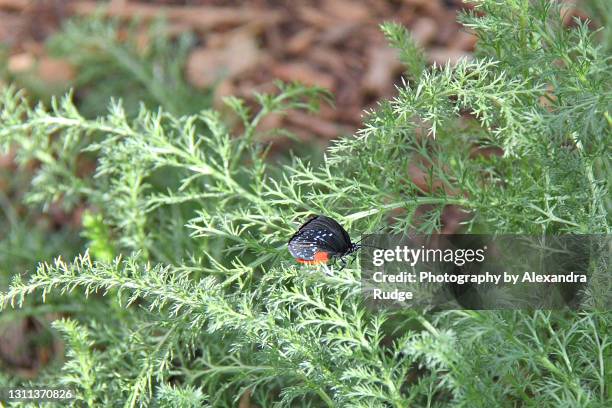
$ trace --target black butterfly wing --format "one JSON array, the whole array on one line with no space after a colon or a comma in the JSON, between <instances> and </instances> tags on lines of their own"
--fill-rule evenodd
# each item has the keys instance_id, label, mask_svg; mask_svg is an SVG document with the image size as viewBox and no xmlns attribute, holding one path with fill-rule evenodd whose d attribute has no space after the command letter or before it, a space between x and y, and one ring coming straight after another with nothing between
<instances>
[{"instance_id":1,"label":"black butterfly wing","mask_svg":"<svg viewBox=\"0 0 612 408\"><path fill-rule=\"evenodd\" d=\"M290 252L299 262L326 261L331 257L343 255L350 248L351 244L350 238L348 234L341 225L331 218L319 215L312 218L302 225L300 229L293 235L289 241L288 246Z\"/></svg>"},{"instance_id":2,"label":"black butterfly wing","mask_svg":"<svg viewBox=\"0 0 612 408\"><path fill-rule=\"evenodd\" d=\"M326 243L330 247L338 254L342 254L350 248L351 244L350 237L345 229L336 221L332 218L320 215L310 222L308 227L317 229L325 232L322 238Z\"/></svg>"},{"instance_id":3,"label":"black butterfly wing","mask_svg":"<svg viewBox=\"0 0 612 408\"><path fill-rule=\"evenodd\" d=\"M288 246L289 251L294 258L299 262L306 263L304 262L318 261L325 262L332 256L334 251L326 245L318 240L314 235L315 231L305 231L294 237L289 241Z\"/></svg>"}]
</instances>

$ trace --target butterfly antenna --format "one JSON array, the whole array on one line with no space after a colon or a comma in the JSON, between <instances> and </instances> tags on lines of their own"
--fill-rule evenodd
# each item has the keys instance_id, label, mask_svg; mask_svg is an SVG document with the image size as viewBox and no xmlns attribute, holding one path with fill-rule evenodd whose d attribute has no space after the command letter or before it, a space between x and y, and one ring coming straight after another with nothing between
<instances>
[{"instance_id":1,"label":"butterfly antenna","mask_svg":"<svg viewBox=\"0 0 612 408\"><path fill-rule=\"evenodd\" d=\"M354 244L359 248L364 247L368 248L372 248L377 249L384 250L384 248L381 248L376 246L361 244Z\"/></svg>"},{"instance_id":2,"label":"butterfly antenna","mask_svg":"<svg viewBox=\"0 0 612 408\"><path fill-rule=\"evenodd\" d=\"M385 228L385 226L383 226L380 228L374 233L372 234L375 234L379 232ZM355 242L356 245L361 243L362 239L363 241L363 236L359 241ZM366 246L367 248L367 245L363 245L361 246Z\"/></svg>"}]
</instances>

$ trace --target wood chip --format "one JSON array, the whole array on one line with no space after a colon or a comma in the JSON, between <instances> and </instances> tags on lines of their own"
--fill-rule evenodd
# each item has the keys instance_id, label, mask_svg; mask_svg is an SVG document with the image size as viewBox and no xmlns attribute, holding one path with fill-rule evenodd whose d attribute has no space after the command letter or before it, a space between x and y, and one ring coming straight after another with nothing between
<instances>
[{"instance_id":1,"label":"wood chip","mask_svg":"<svg viewBox=\"0 0 612 408\"><path fill-rule=\"evenodd\" d=\"M431 43L435 39L438 28L436 21L434 19L427 17L423 17L416 20L416 21L410 30L413 38L416 44L422 47L424 47Z\"/></svg>"},{"instance_id":2,"label":"wood chip","mask_svg":"<svg viewBox=\"0 0 612 408\"><path fill-rule=\"evenodd\" d=\"M428 172L431 167L431 164L422 159L417 158L413 158L410 163L408 169L408 173L411 181L421 190L427 193L435 192L441 190L447 194L453 196L458 194L458 191Z\"/></svg>"},{"instance_id":3,"label":"wood chip","mask_svg":"<svg viewBox=\"0 0 612 408\"><path fill-rule=\"evenodd\" d=\"M51 83L60 82L66 82L74 79L75 75L74 68L67 61L46 56L36 58L30 51L12 55L8 58L7 68L10 73L18 75L20 74L35 73L42 81Z\"/></svg>"},{"instance_id":4,"label":"wood chip","mask_svg":"<svg viewBox=\"0 0 612 408\"><path fill-rule=\"evenodd\" d=\"M345 76L346 67L345 63L346 63L345 59L343 55L332 49L321 46L312 48L306 59L315 63L322 67L327 68L335 73L337 77Z\"/></svg>"},{"instance_id":5,"label":"wood chip","mask_svg":"<svg viewBox=\"0 0 612 408\"><path fill-rule=\"evenodd\" d=\"M403 3L413 6L420 6L418 7L425 5L432 0L403 0ZM433 0L435 1L437 0Z\"/></svg>"},{"instance_id":6,"label":"wood chip","mask_svg":"<svg viewBox=\"0 0 612 408\"><path fill-rule=\"evenodd\" d=\"M67 83L75 79L76 73L74 68L70 63L65 60L49 57L44 57L38 61L37 73L40 79L47 83Z\"/></svg>"},{"instance_id":7,"label":"wood chip","mask_svg":"<svg viewBox=\"0 0 612 408\"><path fill-rule=\"evenodd\" d=\"M35 58L29 53L21 53L19 54L13 55L9 58L7 66L9 72L16 74L22 73L30 71L34 68Z\"/></svg>"},{"instance_id":8,"label":"wood chip","mask_svg":"<svg viewBox=\"0 0 612 408\"><path fill-rule=\"evenodd\" d=\"M0 44L8 47L12 47L19 43L21 35L27 27L26 20L22 15L0 11Z\"/></svg>"},{"instance_id":9,"label":"wood chip","mask_svg":"<svg viewBox=\"0 0 612 408\"><path fill-rule=\"evenodd\" d=\"M539 97L539 101L542 106L549 111L552 111L554 103L557 101L557 97L554 92L554 87L551 85L547 85L545 93L541 96Z\"/></svg>"},{"instance_id":10,"label":"wood chip","mask_svg":"<svg viewBox=\"0 0 612 408\"><path fill-rule=\"evenodd\" d=\"M352 129L337 125L333 122L324 120L318 117L299 111L294 111L289 115L287 117L287 121L304 129L308 130L317 135L319 135L329 139L334 139L344 133L352 133Z\"/></svg>"},{"instance_id":11,"label":"wood chip","mask_svg":"<svg viewBox=\"0 0 612 408\"><path fill-rule=\"evenodd\" d=\"M250 402L251 392L248 388L243 394L240 399L238 408L250 408L251 406Z\"/></svg>"},{"instance_id":12,"label":"wood chip","mask_svg":"<svg viewBox=\"0 0 612 408\"><path fill-rule=\"evenodd\" d=\"M14 168L15 162L14 164L15 151L12 149L5 153L0 153L0 169L5 169Z\"/></svg>"},{"instance_id":13,"label":"wood chip","mask_svg":"<svg viewBox=\"0 0 612 408\"><path fill-rule=\"evenodd\" d=\"M265 116L257 126L257 131L260 136L257 136L262 140L275 139L275 131L277 135L278 129L283 129L284 127L283 123L284 119L284 115L280 113L274 113Z\"/></svg>"},{"instance_id":14,"label":"wood chip","mask_svg":"<svg viewBox=\"0 0 612 408\"><path fill-rule=\"evenodd\" d=\"M466 51L473 51L475 47L477 40L476 36L473 32L463 29L456 32L454 37L451 40L449 44L449 48Z\"/></svg>"},{"instance_id":15,"label":"wood chip","mask_svg":"<svg viewBox=\"0 0 612 408\"><path fill-rule=\"evenodd\" d=\"M475 158L480 156L488 158L491 156L503 156L504 151L500 148L496 147L490 147L474 146L470 151L469 158Z\"/></svg>"},{"instance_id":16,"label":"wood chip","mask_svg":"<svg viewBox=\"0 0 612 408\"><path fill-rule=\"evenodd\" d=\"M30 6L31 2L32 1L26 0L0 0L0 8L3 9L14 11L22 11L26 9Z\"/></svg>"},{"instance_id":17,"label":"wood chip","mask_svg":"<svg viewBox=\"0 0 612 408\"><path fill-rule=\"evenodd\" d=\"M441 233L444 234L456 234L463 227L462 222L467 221L470 217L470 213L461 207L454 205L447 205L444 209L442 215L442 223L443 227Z\"/></svg>"},{"instance_id":18,"label":"wood chip","mask_svg":"<svg viewBox=\"0 0 612 408\"><path fill-rule=\"evenodd\" d=\"M443 10L441 16L435 19L438 23L438 28L436 34L436 43L445 45L451 42L461 27L455 20L456 14L447 10Z\"/></svg>"},{"instance_id":19,"label":"wood chip","mask_svg":"<svg viewBox=\"0 0 612 408\"><path fill-rule=\"evenodd\" d=\"M213 98L213 104L215 108L220 109L225 109L225 106L223 102L223 98L237 94L236 93L236 88L233 83L233 78L226 78L219 83L216 87L214 91Z\"/></svg>"},{"instance_id":20,"label":"wood chip","mask_svg":"<svg viewBox=\"0 0 612 408\"><path fill-rule=\"evenodd\" d=\"M367 21L370 17L370 11L366 8L365 4L359 2L346 0L334 0L332 1L325 1L322 3L322 7L325 13L335 17L340 21L363 22Z\"/></svg>"},{"instance_id":21,"label":"wood chip","mask_svg":"<svg viewBox=\"0 0 612 408\"><path fill-rule=\"evenodd\" d=\"M282 17L282 13L271 10L259 10L247 7L223 7L201 6L161 6L152 4L127 2L123 4L115 3L101 8L100 3L93 1L77 1L69 4L72 12L79 15L90 15L102 10L106 15L121 18L139 18L147 20L158 18L164 16L172 21L179 21L198 30L207 30L218 27L235 26L256 21L260 23L273 23Z\"/></svg>"},{"instance_id":22,"label":"wood chip","mask_svg":"<svg viewBox=\"0 0 612 408\"><path fill-rule=\"evenodd\" d=\"M305 52L314 42L318 35L318 30L307 28L300 31L289 40L286 44L286 51L292 54L297 54Z\"/></svg>"},{"instance_id":23,"label":"wood chip","mask_svg":"<svg viewBox=\"0 0 612 408\"><path fill-rule=\"evenodd\" d=\"M306 6L301 6L298 10L298 14L299 18L308 24L317 27L324 29L337 24L337 20L330 16L312 7Z\"/></svg>"},{"instance_id":24,"label":"wood chip","mask_svg":"<svg viewBox=\"0 0 612 408\"><path fill-rule=\"evenodd\" d=\"M369 48L368 55L369 65L362 82L362 85L365 91L370 94L380 95L393 86L394 75L401 70L401 65L397 57L396 51L387 47L374 46Z\"/></svg>"},{"instance_id":25,"label":"wood chip","mask_svg":"<svg viewBox=\"0 0 612 408\"><path fill-rule=\"evenodd\" d=\"M333 90L335 86L335 78L332 76L312 68L309 64L298 62L288 63L275 65L271 67L273 76L274 76L286 81L297 81L310 86L318 86Z\"/></svg>"},{"instance_id":26,"label":"wood chip","mask_svg":"<svg viewBox=\"0 0 612 408\"><path fill-rule=\"evenodd\" d=\"M329 26L325 29L320 39L321 43L327 45L338 45L351 36L359 27L353 23L341 23Z\"/></svg>"},{"instance_id":27,"label":"wood chip","mask_svg":"<svg viewBox=\"0 0 612 408\"><path fill-rule=\"evenodd\" d=\"M188 81L193 85L200 88L207 88L223 78L232 78L256 66L264 56L258 48L253 35L247 32L241 31L230 36L225 44L217 48L199 47L192 51L188 58L186 66L186 73Z\"/></svg>"},{"instance_id":28,"label":"wood chip","mask_svg":"<svg viewBox=\"0 0 612 408\"><path fill-rule=\"evenodd\" d=\"M424 13L433 18L439 21L450 22L455 21L454 15L449 21L446 7L442 4L441 0L428 0L419 5Z\"/></svg>"},{"instance_id":29,"label":"wood chip","mask_svg":"<svg viewBox=\"0 0 612 408\"><path fill-rule=\"evenodd\" d=\"M444 65L449 63L454 66L459 60L463 58L472 59L472 54L461 50L456 50L445 48L439 47L435 47L430 49L427 53L427 58L430 63L435 63L438 65Z\"/></svg>"}]
</instances>

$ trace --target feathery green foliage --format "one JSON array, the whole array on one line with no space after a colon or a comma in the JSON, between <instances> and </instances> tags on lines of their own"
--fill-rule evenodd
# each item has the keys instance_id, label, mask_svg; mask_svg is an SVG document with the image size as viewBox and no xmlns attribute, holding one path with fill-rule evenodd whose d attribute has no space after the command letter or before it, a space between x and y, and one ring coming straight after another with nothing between
<instances>
[{"instance_id":1,"label":"feathery green foliage","mask_svg":"<svg viewBox=\"0 0 612 408\"><path fill-rule=\"evenodd\" d=\"M116 20L104 20L96 16L85 19L77 19L69 21L63 25L62 30L48 41L48 48L52 54L68 60L75 66L78 75L74 82L75 87L87 89L81 96L81 110L86 118L102 114L110 99L121 97L124 107L129 117L137 114L141 102L151 108L161 106L168 112L178 115L196 112L209 106L211 102L211 92L202 92L189 87L184 78L184 69L189 50L194 46L194 39L188 32L175 39L170 36L168 27L163 20L155 21L146 30L137 22L126 27Z\"/></svg>"},{"instance_id":2,"label":"feathery green foliage","mask_svg":"<svg viewBox=\"0 0 612 408\"><path fill-rule=\"evenodd\" d=\"M372 311L361 300L358 264L340 271L294 266L286 250L286 239L309 213L325 213L340 220L351 231L371 232L383 223L394 232L435 232L441 230L440 215L447 205L461 206L468 215L465 232L535 233L610 233L610 58L584 22L570 29L561 24L559 6L546 1L476 1L483 16L468 14L461 19L480 36L478 59L421 71L409 69L414 78L401 87L393 100L381 102L355 137L338 140L320 166L312 167L307 159L295 158L285 167L266 163L267 146L258 139L257 126L265 115L287 109L315 110L321 90L281 84L277 95L259 94L255 110L233 97L226 102L243 122L242 130L233 135L218 112L207 110L184 116L143 108L136 117L127 116L120 102L113 102L107 115L88 120L79 113L68 96L49 107L30 108L17 91L6 89L0 103L0 144L18 146L18 160L23 164L34 158L41 163L27 199L34 205L44 205L61 198L65 206L84 201L99 214L87 227L92 250L71 261L61 259L41 264L30 277L16 276L0 300L3 310L33 306L45 300L56 308L87 295L89 306L54 324L66 340L69 350L64 367L50 367L37 382L75 386L83 406L236 406L246 391L258 406L349 406L353 407L460 406L607 406L612 400L612 342L610 309L578 312L464 311L429 313L414 310ZM75 172L77 158L84 153L98 158L95 177L81 177ZM396 45L411 52L410 40L396 26L383 28ZM427 188L410 180L410 163L422 168ZM478 154L483 146L503 151L503 155ZM123 254L109 261L107 251ZM459 119L466 111L472 119Z\"/></svg>"}]
</instances>

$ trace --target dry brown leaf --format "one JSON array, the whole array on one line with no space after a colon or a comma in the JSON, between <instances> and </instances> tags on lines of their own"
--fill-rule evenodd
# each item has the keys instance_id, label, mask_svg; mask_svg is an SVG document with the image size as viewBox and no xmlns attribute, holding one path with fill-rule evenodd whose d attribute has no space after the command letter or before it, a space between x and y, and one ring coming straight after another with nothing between
<instances>
[{"instance_id":1,"label":"dry brown leaf","mask_svg":"<svg viewBox=\"0 0 612 408\"><path fill-rule=\"evenodd\" d=\"M409 165L408 172L411 182L415 185L422 191L427 193L431 190L436 190L443 186L439 180L430 182L428 174L423 167L423 163L420 165L413 160L411 160ZM430 184L432 184L431 188L430 190Z\"/></svg>"},{"instance_id":2,"label":"dry brown leaf","mask_svg":"<svg viewBox=\"0 0 612 408\"><path fill-rule=\"evenodd\" d=\"M354 124L355 129L361 125L364 114L364 109L362 108L362 104L352 104L344 107L340 110L336 110L336 120L340 122L344 122Z\"/></svg>"},{"instance_id":3,"label":"dry brown leaf","mask_svg":"<svg viewBox=\"0 0 612 408\"><path fill-rule=\"evenodd\" d=\"M550 111L552 111L553 107L553 104L557 101L557 97L554 92L554 87L550 84L546 86L546 90L544 94L543 95L539 97L539 101L542 106L546 109Z\"/></svg>"},{"instance_id":4,"label":"dry brown leaf","mask_svg":"<svg viewBox=\"0 0 612 408\"><path fill-rule=\"evenodd\" d=\"M20 36L26 26L25 20L22 16L15 13L0 12L0 44L10 47L14 46L19 42Z\"/></svg>"},{"instance_id":5,"label":"dry brown leaf","mask_svg":"<svg viewBox=\"0 0 612 408\"><path fill-rule=\"evenodd\" d=\"M274 113L265 116L260 122L257 127L258 133L262 135L264 140L266 137L265 135L283 128L284 115L278 113Z\"/></svg>"},{"instance_id":6,"label":"dry brown leaf","mask_svg":"<svg viewBox=\"0 0 612 408\"><path fill-rule=\"evenodd\" d=\"M566 26L573 27L575 26L575 18L583 22L589 21L589 28L594 28L597 26L593 25L592 17L580 10L575 7L572 11L566 14L562 14L563 16L563 22Z\"/></svg>"},{"instance_id":7,"label":"dry brown leaf","mask_svg":"<svg viewBox=\"0 0 612 408\"><path fill-rule=\"evenodd\" d=\"M336 77L343 77L346 73L346 60L340 52L321 46L319 47L313 47L305 59L314 62L322 67L328 68L336 74Z\"/></svg>"},{"instance_id":8,"label":"dry brown leaf","mask_svg":"<svg viewBox=\"0 0 612 408\"><path fill-rule=\"evenodd\" d=\"M226 43L218 48L214 48L200 47L193 50L188 58L186 66L186 73L188 81L193 85L200 88L205 88L210 86L222 79L233 78L258 64L263 55L258 48L252 33L241 31L228 36Z\"/></svg>"},{"instance_id":9,"label":"dry brown leaf","mask_svg":"<svg viewBox=\"0 0 612 408\"><path fill-rule=\"evenodd\" d=\"M13 168L14 164L14 158L15 154L14 150L10 149L8 153L4 153L0 154L0 169L6 169Z\"/></svg>"},{"instance_id":10,"label":"dry brown leaf","mask_svg":"<svg viewBox=\"0 0 612 408\"><path fill-rule=\"evenodd\" d=\"M251 392L248 388L242 395L240 399L238 408L249 408L251 407L250 400Z\"/></svg>"},{"instance_id":11,"label":"dry brown leaf","mask_svg":"<svg viewBox=\"0 0 612 408\"><path fill-rule=\"evenodd\" d=\"M453 234L458 232L462 226L462 223L470 218L470 213L461 207L454 205L448 205L444 208L441 221L443 226L441 233L444 234Z\"/></svg>"},{"instance_id":12,"label":"dry brown leaf","mask_svg":"<svg viewBox=\"0 0 612 408\"><path fill-rule=\"evenodd\" d=\"M379 16L388 16L393 14L395 10L392 6L392 2L388 1L370 0L364 0L364 6L369 10L370 14L376 13Z\"/></svg>"},{"instance_id":13,"label":"dry brown leaf","mask_svg":"<svg viewBox=\"0 0 612 408\"><path fill-rule=\"evenodd\" d=\"M436 21L434 19L427 17L423 17L416 20L416 21L410 30L413 38L416 44L422 47L426 46L432 42L435 39L438 28Z\"/></svg>"},{"instance_id":14,"label":"dry brown leaf","mask_svg":"<svg viewBox=\"0 0 612 408\"><path fill-rule=\"evenodd\" d=\"M141 18L147 20L164 16L171 21L179 21L199 30L206 30L218 27L234 26L254 22L271 24L283 17L280 12L273 10L265 10L261 11L251 7L224 7L202 6L161 6L152 4L127 2L123 4L115 3L101 9L100 4L94 1L77 1L70 4L71 9L75 14L84 15L90 15L102 9L108 16L123 18Z\"/></svg>"},{"instance_id":15,"label":"dry brown leaf","mask_svg":"<svg viewBox=\"0 0 612 408\"><path fill-rule=\"evenodd\" d=\"M286 44L286 51L293 54L297 54L305 52L313 43L316 39L319 31L311 28L307 28L300 31L290 39Z\"/></svg>"},{"instance_id":16,"label":"dry brown leaf","mask_svg":"<svg viewBox=\"0 0 612 408\"><path fill-rule=\"evenodd\" d=\"M223 99L226 97L236 94L236 89L233 83L233 78L227 78L223 80L216 86L213 99L213 103L214 107L220 109L224 106Z\"/></svg>"},{"instance_id":17,"label":"dry brown leaf","mask_svg":"<svg viewBox=\"0 0 612 408\"><path fill-rule=\"evenodd\" d=\"M325 13L334 16L337 20L337 22L344 21L359 22L363 22L369 19L371 14L365 4L359 2L346 0L335 0L331 1L325 1L321 4Z\"/></svg>"},{"instance_id":18,"label":"dry brown leaf","mask_svg":"<svg viewBox=\"0 0 612 408\"><path fill-rule=\"evenodd\" d=\"M432 0L403 0L403 3L413 6L422 6L426 4ZM437 0L433 0L435 1Z\"/></svg>"},{"instance_id":19,"label":"dry brown leaf","mask_svg":"<svg viewBox=\"0 0 612 408\"><path fill-rule=\"evenodd\" d=\"M454 38L459 30L461 26L456 22L456 14L448 10L443 10L440 15L436 20L438 24L438 28L436 34L436 42L445 46L451 42Z\"/></svg>"},{"instance_id":20,"label":"dry brown leaf","mask_svg":"<svg viewBox=\"0 0 612 408\"><path fill-rule=\"evenodd\" d=\"M460 59L465 58L469 60L473 57L471 53L461 50L450 49L441 47L435 47L430 49L427 53L428 61L431 63L435 63L438 65L444 65L448 63L455 65Z\"/></svg>"},{"instance_id":21,"label":"dry brown leaf","mask_svg":"<svg viewBox=\"0 0 612 408\"><path fill-rule=\"evenodd\" d=\"M40 339L41 334L45 331L43 324L34 318L26 317L26 318L14 320L0 326L0 363L9 367L10 371L16 373L25 378L35 378L41 367L48 363L51 358L58 351L55 341L52 345L41 344L37 344L36 339Z\"/></svg>"},{"instance_id":22,"label":"dry brown leaf","mask_svg":"<svg viewBox=\"0 0 612 408\"><path fill-rule=\"evenodd\" d=\"M0 359L10 366L25 367L32 367L36 362L30 350L25 346L28 341L28 319L20 319L8 323L3 326L0 335Z\"/></svg>"},{"instance_id":23,"label":"dry brown leaf","mask_svg":"<svg viewBox=\"0 0 612 408\"><path fill-rule=\"evenodd\" d=\"M351 133L353 130L345 126L338 125L331 121L328 121L318 117L306 114L306 113L298 111L293 111L287 117L288 122L298 126L303 129L311 132L318 136L322 136L329 139L333 139L344 133Z\"/></svg>"},{"instance_id":24,"label":"dry brown leaf","mask_svg":"<svg viewBox=\"0 0 612 408\"><path fill-rule=\"evenodd\" d=\"M353 23L342 23L341 23L330 26L325 29L322 34L320 40L322 44L330 46L342 45L343 42L354 35L359 30L359 26Z\"/></svg>"},{"instance_id":25,"label":"dry brown leaf","mask_svg":"<svg viewBox=\"0 0 612 408\"><path fill-rule=\"evenodd\" d=\"M412 183L425 193L429 193L437 191L441 189L446 194L452 196L459 194L459 192L440 179L429 173L429 169L433 166L430 163L423 159L415 156L410 162L408 169L408 174Z\"/></svg>"},{"instance_id":26,"label":"dry brown leaf","mask_svg":"<svg viewBox=\"0 0 612 408\"><path fill-rule=\"evenodd\" d=\"M31 73L36 75L38 79L49 84L64 84L70 82L74 79L76 74L73 66L65 60L44 56L37 60L29 53L23 53L10 56L8 64L8 70L13 74L22 74Z\"/></svg>"},{"instance_id":27,"label":"dry brown leaf","mask_svg":"<svg viewBox=\"0 0 612 408\"><path fill-rule=\"evenodd\" d=\"M492 147L474 146L470 151L469 158L475 158L481 156L487 158L491 156L503 156L504 151L500 148L496 147Z\"/></svg>"},{"instance_id":28,"label":"dry brown leaf","mask_svg":"<svg viewBox=\"0 0 612 408\"><path fill-rule=\"evenodd\" d=\"M8 10L17 11L21 11L27 8L31 3L31 1L27 0L0 0L0 8Z\"/></svg>"},{"instance_id":29,"label":"dry brown leaf","mask_svg":"<svg viewBox=\"0 0 612 408\"><path fill-rule=\"evenodd\" d=\"M20 44L23 51L32 54L36 58L44 57L47 53L44 44L33 40L27 39Z\"/></svg>"},{"instance_id":30,"label":"dry brown leaf","mask_svg":"<svg viewBox=\"0 0 612 408\"><path fill-rule=\"evenodd\" d=\"M306 85L323 87L327 89L333 90L335 86L335 77L317 70L305 63L297 62L292 63L276 64L272 66L272 74L280 79L287 81L297 81Z\"/></svg>"},{"instance_id":31,"label":"dry brown leaf","mask_svg":"<svg viewBox=\"0 0 612 408\"><path fill-rule=\"evenodd\" d=\"M323 28L327 28L331 26L337 25L338 22L332 17L312 7L306 6L300 6L298 10L298 15L300 19L309 24L316 27Z\"/></svg>"},{"instance_id":32,"label":"dry brown leaf","mask_svg":"<svg viewBox=\"0 0 612 408\"><path fill-rule=\"evenodd\" d=\"M71 64L64 60L50 57L43 57L38 61L37 72L38 75L41 80L48 83L66 83L72 81L75 77L76 73L74 68Z\"/></svg>"},{"instance_id":33,"label":"dry brown leaf","mask_svg":"<svg viewBox=\"0 0 612 408\"><path fill-rule=\"evenodd\" d=\"M473 32L462 29L458 31L450 42L448 46L453 49L468 51L473 51L475 47L477 40L476 36Z\"/></svg>"},{"instance_id":34,"label":"dry brown leaf","mask_svg":"<svg viewBox=\"0 0 612 408\"><path fill-rule=\"evenodd\" d=\"M10 56L7 66L9 72L16 74L24 73L30 71L34 68L35 58L29 53L22 53Z\"/></svg>"},{"instance_id":35,"label":"dry brown leaf","mask_svg":"<svg viewBox=\"0 0 612 408\"><path fill-rule=\"evenodd\" d=\"M561 0L560 2L561 6L559 12L560 10L560 16L562 19L564 25L570 25L574 17L580 15L576 7L576 0Z\"/></svg>"},{"instance_id":36,"label":"dry brown leaf","mask_svg":"<svg viewBox=\"0 0 612 408\"><path fill-rule=\"evenodd\" d=\"M441 20L445 21L448 15L446 7L442 4L441 0L428 0L419 5L425 14L439 21ZM455 22L454 17L448 22Z\"/></svg>"},{"instance_id":37,"label":"dry brown leaf","mask_svg":"<svg viewBox=\"0 0 612 408\"><path fill-rule=\"evenodd\" d=\"M392 88L394 75L401 70L401 65L398 60L396 51L387 47L373 46L368 51L368 57L369 65L362 82L363 89L368 93L379 95L385 94L388 89Z\"/></svg>"}]
</instances>

